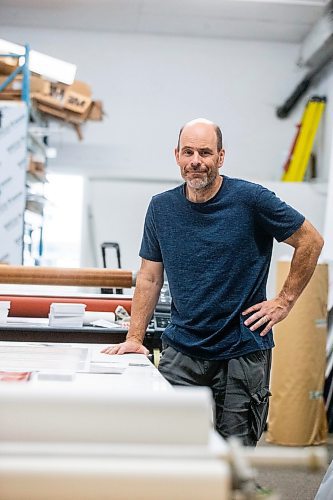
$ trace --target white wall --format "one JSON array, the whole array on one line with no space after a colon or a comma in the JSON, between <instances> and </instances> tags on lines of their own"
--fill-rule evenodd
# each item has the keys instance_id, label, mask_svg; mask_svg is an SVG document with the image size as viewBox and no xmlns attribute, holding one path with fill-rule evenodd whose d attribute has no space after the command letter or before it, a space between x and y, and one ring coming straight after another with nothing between
<instances>
[{"instance_id":1,"label":"white wall","mask_svg":"<svg viewBox=\"0 0 333 500\"><path fill-rule=\"evenodd\" d=\"M328 260L333 261L333 176L333 68L331 67L327 74L314 89L319 95L325 95L328 97L320 135L318 147L319 157L319 163L322 169L325 178L328 182L327 187L327 203L324 216L325 218L324 229L323 233L325 240L325 245L323 251L323 256Z\"/></svg>"},{"instance_id":2,"label":"white wall","mask_svg":"<svg viewBox=\"0 0 333 500\"><path fill-rule=\"evenodd\" d=\"M180 126L190 119L200 116L208 117L222 125L227 150L225 171L233 176L271 180L278 180L294 134L294 126L302 112L300 106L290 119L280 120L275 117L275 107L281 104L301 77L301 71L296 69L297 46L292 44L178 37L42 30L4 27L1 31L1 37L20 43L29 42L33 48L78 64L78 77L92 85L95 97L103 100L107 116L103 123L88 123L84 131L85 141L79 145L74 132L64 129L59 138L54 137L51 142L59 144L59 158L49 165L53 168L78 169L91 173L162 179L175 179L178 175L172 154Z\"/></svg>"},{"instance_id":3,"label":"white wall","mask_svg":"<svg viewBox=\"0 0 333 500\"><path fill-rule=\"evenodd\" d=\"M95 265L102 268L102 256L100 246L103 242L116 242L120 244L122 268L138 270L140 262L138 253L141 240L146 210L150 200L153 195L176 186L180 182L159 182L125 181L106 178L92 178L87 182L86 189L87 194L85 220L85 233L83 239L82 257L84 266Z\"/></svg>"}]
</instances>

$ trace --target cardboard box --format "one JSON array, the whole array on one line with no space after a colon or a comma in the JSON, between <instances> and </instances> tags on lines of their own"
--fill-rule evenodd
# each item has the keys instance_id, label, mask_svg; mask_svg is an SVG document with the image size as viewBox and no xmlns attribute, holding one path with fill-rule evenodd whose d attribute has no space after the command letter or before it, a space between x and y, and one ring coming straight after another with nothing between
<instances>
[{"instance_id":1,"label":"cardboard box","mask_svg":"<svg viewBox=\"0 0 333 500\"><path fill-rule=\"evenodd\" d=\"M56 119L60 119L65 122L71 124L74 128L77 135L80 141L83 140L83 135L80 125L86 121L88 115L89 109L84 113L78 113L72 112L68 110L62 109L57 109L37 102L37 109L42 112Z\"/></svg>"},{"instance_id":2,"label":"cardboard box","mask_svg":"<svg viewBox=\"0 0 333 500\"><path fill-rule=\"evenodd\" d=\"M66 122L74 124L82 124L87 118L88 111L84 113L79 113L73 112L68 110L47 105L37 101L36 105L37 109L42 112L49 115L54 118L60 119Z\"/></svg>"},{"instance_id":3,"label":"cardboard box","mask_svg":"<svg viewBox=\"0 0 333 500\"><path fill-rule=\"evenodd\" d=\"M72 85L68 86L59 83L51 85L50 94L46 95L39 93L35 93L34 97L38 103L60 110L68 110L79 114L83 114L87 112L91 104L91 90L89 86L83 82L75 81Z\"/></svg>"},{"instance_id":4,"label":"cardboard box","mask_svg":"<svg viewBox=\"0 0 333 500\"><path fill-rule=\"evenodd\" d=\"M50 115L53 117L61 119L65 121L66 117L66 113L64 109L52 107L44 104L36 100L35 104L37 109L42 112Z\"/></svg>"},{"instance_id":5,"label":"cardboard box","mask_svg":"<svg viewBox=\"0 0 333 500\"><path fill-rule=\"evenodd\" d=\"M46 181L46 174L45 163L38 161L31 156L28 163L28 168L27 172L35 177L39 180L43 182Z\"/></svg>"},{"instance_id":6,"label":"cardboard box","mask_svg":"<svg viewBox=\"0 0 333 500\"><path fill-rule=\"evenodd\" d=\"M88 120L97 121L102 121L103 119L104 113L102 101L93 101L91 104L88 115Z\"/></svg>"},{"instance_id":7,"label":"cardboard box","mask_svg":"<svg viewBox=\"0 0 333 500\"><path fill-rule=\"evenodd\" d=\"M7 75L11 74L17 67L19 62L19 59L14 57L6 56L4 57L0 57L0 74Z\"/></svg>"},{"instance_id":8,"label":"cardboard box","mask_svg":"<svg viewBox=\"0 0 333 500\"><path fill-rule=\"evenodd\" d=\"M40 77L34 75L30 75L30 94L38 93L45 94L50 94L51 82L45 80ZM23 84L23 76L24 75L20 74L9 84L5 88L2 92L5 93L14 92L19 95L21 95L22 88ZM6 76L0 76L0 85L2 85L8 77Z\"/></svg>"},{"instance_id":9,"label":"cardboard box","mask_svg":"<svg viewBox=\"0 0 333 500\"><path fill-rule=\"evenodd\" d=\"M315 445L325 443L327 435L327 424L323 396L326 360L327 313L328 277L328 266L324 264L319 264L306 288L286 319L274 327L274 337L276 346L273 350L273 357L271 377L271 392L267 439L269 442L282 445L299 446ZM277 291L281 290L289 271L290 263L280 261L277 265Z\"/></svg>"},{"instance_id":10,"label":"cardboard box","mask_svg":"<svg viewBox=\"0 0 333 500\"><path fill-rule=\"evenodd\" d=\"M21 99L21 92L19 91L10 91L8 92L0 92L0 100L6 100L4 101L12 100L16 100L20 101Z\"/></svg>"},{"instance_id":11,"label":"cardboard box","mask_svg":"<svg viewBox=\"0 0 333 500\"><path fill-rule=\"evenodd\" d=\"M50 93L51 83L50 81L46 80L41 77L35 75L31 75L30 80L30 94L39 93L44 94L48 94Z\"/></svg>"},{"instance_id":12,"label":"cardboard box","mask_svg":"<svg viewBox=\"0 0 333 500\"><path fill-rule=\"evenodd\" d=\"M90 106L92 101L91 96L92 94L90 86L83 82L79 81L74 81L74 83L67 88L64 95L64 108L70 111L78 113L86 113Z\"/></svg>"},{"instance_id":13,"label":"cardboard box","mask_svg":"<svg viewBox=\"0 0 333 500\"><path fill-rule=\"evenodd\" d=\"M63 121L73 125L77 134L81 141L83 137L80 125L88 119L97 120L101 120L103 115L102 103L99 101L93 102L91 98L91 87L82 81L76 81L70 86L61 83L51 84L50 92L46 95L39 92L32 94L34 106L41 112L46 114L52 117Z\"/></svg>"}]
</instances>

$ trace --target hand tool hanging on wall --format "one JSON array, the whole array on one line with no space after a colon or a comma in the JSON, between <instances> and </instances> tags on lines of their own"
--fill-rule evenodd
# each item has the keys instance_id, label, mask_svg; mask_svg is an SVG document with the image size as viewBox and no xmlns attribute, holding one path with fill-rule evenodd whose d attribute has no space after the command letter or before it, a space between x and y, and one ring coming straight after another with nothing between
<instances>
[{"instance_id":1,"label":"hand tool hanging on wall","mask_svg":"<svg viewBox=\"0 0 333 500\"><path fill-rule=\"evenodd\" d=\"M303 181L309 161L318 128L326 103L326 97L313 96L308 101L304 110L301 122L298 126L298 130L295 138L288 158L284 167L284 172L282 177L282 181L291 182L299 182Z\"/></svg>"}]
</instances>

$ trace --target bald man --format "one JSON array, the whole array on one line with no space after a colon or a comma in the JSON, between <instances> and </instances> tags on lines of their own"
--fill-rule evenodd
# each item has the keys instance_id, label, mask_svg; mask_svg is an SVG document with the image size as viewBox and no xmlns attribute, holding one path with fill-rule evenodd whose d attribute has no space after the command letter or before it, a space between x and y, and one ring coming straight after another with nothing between
<instances>
[{"instance_id":1,"label":"bald man","mask_svg":"<svg viewBox=\"0 0 333 500\"><path fill-rule=\"evenodd\" d=\"M271 350L274 345L272 327L286 317L308 282L315 268L323 243L322 237L316 230L299 212L276 197L274 193L255 183L220 175L225 155L220 127L207 120L197 119L186 124L180 131L175 156L184 183L176 188L154 196L147 211L140 253L142 260L132 305L132 319L126 342L103 350L109 354L122 354L128 352L148 354L143 342L148 323L153 314L163 282L164 268L167 274L172 298L171 320L162 337L163 349L159 370L171 384L205 386L211 387L215 403L215 427L223 437L238 436L245 445L256 445L265 425L268 408ZM271 300L266 299L266 285L274 238L295 247L289 275L279 294Z\"/></svg>"}]
</instances>

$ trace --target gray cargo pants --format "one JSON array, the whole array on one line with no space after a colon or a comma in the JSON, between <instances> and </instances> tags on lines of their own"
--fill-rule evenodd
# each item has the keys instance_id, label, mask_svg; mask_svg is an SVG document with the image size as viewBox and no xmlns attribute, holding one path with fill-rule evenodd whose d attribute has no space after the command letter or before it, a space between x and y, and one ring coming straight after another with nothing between
<instances>
[{"instance_id":1,"label":"gray cargo pants","mask_svg":"<svg viewBox=\"0 0 333 500\"><path fill-rule=\"evenodd\" d=\"M269 381L271 361L271 350L258 351L236 358L228 360L211 361L193 358L181 353L170 346L164 346L159 366L160 373L173 385L187 386L191 385L211 387L215 404L215 428L223 437L236 436L240 438L244 445L255 446L263 431L267 419L269 396Z\"/></svg>"}]
</instances>

